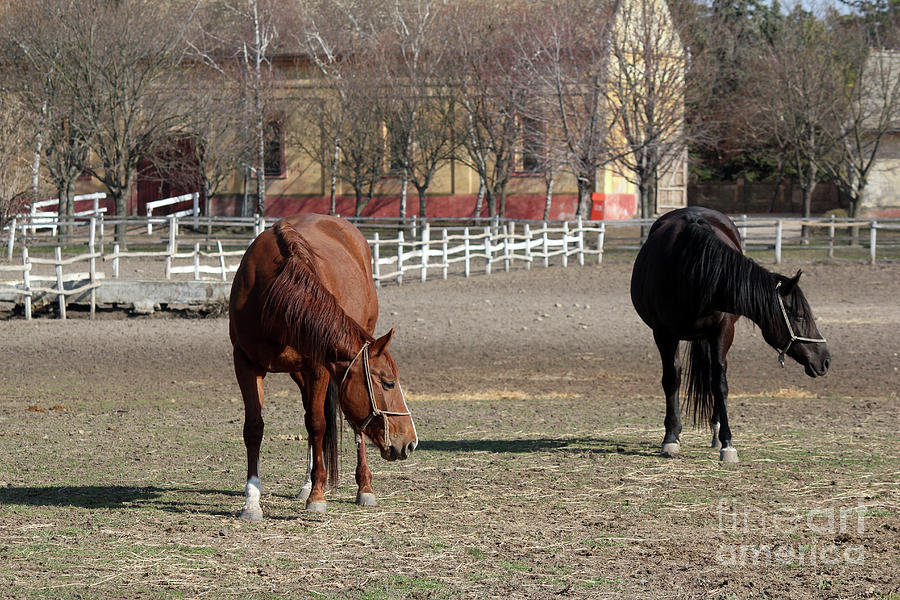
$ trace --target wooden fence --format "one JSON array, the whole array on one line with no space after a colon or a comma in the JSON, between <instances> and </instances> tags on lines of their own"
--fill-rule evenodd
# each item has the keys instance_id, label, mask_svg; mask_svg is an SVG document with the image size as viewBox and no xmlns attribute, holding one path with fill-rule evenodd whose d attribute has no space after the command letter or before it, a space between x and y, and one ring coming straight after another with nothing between
<instances>
[{"instance_id":1,"label":"wooden fence","mask_svg":"<svg viewBox=\"0 0 900 600\"><path fill-rule=\"evenodd\" d=\"M530 269L533 265L602 263L605 252L624 250L633 253L640 247L642 229L646 230L651 220L548 222L522 222L491 220L461 222L377 219L352 219L367 237L372 253L373 278L377 287L389 282L401 284L413 278L425 282L429 276L447 278L451 272L466 276L516 268ZM95 291L107 274L97 271L97 259L111 265L110 277L119 278L121 260L144 258L163 260L165 279L186 274L195 280L210 279L225 281L235 272L248 244L276 219L214 218L191 216L108 218L102 215L67 223L74 228L86 229L79 239L88 252L64 258L54 239L35 236L20 238L32 243L33 248L52 246L54 258L36 258L23 246L21 265L0 265L0 272L20 273L18 280L0 282L0 291L25 297L26 318L30 318L34 294L57 295L60 316L65 318L66 300L71 295L90 292L91 314L95 311ZM786 248L834 257L836 249L850 249L875 263L879 250L900 258L900 220L757 218L739 216L734 218L746 250L756 256L772 256L776 264L781 262ZM123 221L129 226L128 249L117 243L109 244L105 230ZM89 263L89 272L63 274L64 267L83 262ZM146 235L149 219L167 226L154 237ZM34 274L34 265L52 265L55 276ZM9 257L13 254L15 238L10 234Z\"/></svg>"}]
</instances>

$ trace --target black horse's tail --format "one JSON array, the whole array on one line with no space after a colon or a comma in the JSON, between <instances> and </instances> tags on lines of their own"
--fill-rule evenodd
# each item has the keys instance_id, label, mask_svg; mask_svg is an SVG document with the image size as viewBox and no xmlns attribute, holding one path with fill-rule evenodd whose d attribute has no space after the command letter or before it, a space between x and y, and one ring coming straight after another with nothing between
<instances>
[{"instance_id":1,"label":"black horse's tail","mask_svg":"<svg viewBox=\"0 0 900 600\"><path fill-rule=\"evenodd\" d=\"M338 395L339 391L338 386L332 379L329 383L325 401L324 412L326 424L323 440L323 452L327 475L327 485L331 488L336 488L338 484L339 471L338 458L338 440L341 417Z\"/></svg>"},{"instance_id":2,"label":"black horse's tail","mask_svg":"<svg viewBox=\"0 0 900 600\"><path fill-rule=\"evenodd\" d=\"M692 413L694 425L704 424L709 422L713 414L714 400L711 375L712 361L710 344L705 338L688 342L689 352L685 353L683 401L685 413Z\"/></svg>"}]
</instances>

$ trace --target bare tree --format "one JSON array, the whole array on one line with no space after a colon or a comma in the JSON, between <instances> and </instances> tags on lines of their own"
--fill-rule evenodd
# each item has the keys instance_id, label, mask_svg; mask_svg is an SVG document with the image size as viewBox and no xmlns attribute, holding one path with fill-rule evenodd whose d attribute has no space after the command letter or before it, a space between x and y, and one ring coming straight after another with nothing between
<instances>
[{"instance_id":1,"label":"bare tree","mask_svg":"<svg viewBox=\"0 0 900 600\"><path fill-rule=\"evenodd\" d=\"M666 170L682 157L687 142L684 113L686 86L684 47L664 0L633 0L619 4L615 30L610 37L610 54L612 62L608 74L606 90L608 105L621 107L618 128L624 146L618 164L624 166L623 175L638 187L641 218L652 217L657 207L658 180Z\"/></svg>"},{"instance_id":2,"label":"bare tree","mask_svg":"<svg viewBox=\"0 0 900 600\"><path fill-rule=\"evenodd\" d=\"M497 8L477 1L460 2L460 17L454 21L452 48L455 55L453 62L456 66L450 75L452 85L458 89L461 112L459 126L460 151L457 158L477 173L480 179L480 188L475 217L480 216L482 201L486 199L490 216L504 215L506 192L515 164L517 147L522 141L524 115L528 114L529 87L525 78L526 66L516 50L516 42L525 13L518 9Z\"/></svg>"},{"instance_id":3,"label":"bare tree","mask_svg":"<svg viewBox=\"0 0 900 600\"><path fill-rule=\"evenodd\" d=\"M877 155L885 136L900 127L900 61L895 52L881 50L877 40L860 28L841 31L835 37L841 36L834 45L842 49L838 56L838 66L843 66L835 74L841 84L834 87L840 95L832 106L835 110L830 127L825 132L833 138L830 142L832 153L820 162L823 169L838 186L848 201L849 215L855 217Z\"/></svg>"},{"instance_id":4,"label":"bare tree","mask_svg":"<svg viewBox=\"0 0 900 600\"><path fill-rule=\"evenodd\" d=\"M36 132L32 126L34 122L27 118L27 111L24 105L14 94L2 93L0 97L0 228L6 225L14 215L21 211L26 201L30 198L32 165L24 149L30 147L35 138Z\"/></svg>"},{"instance_id":5,"label":"bare tree","mask_svg":"<svg viewBox=\"0 0 900 600\"><path fill-rule=\"evenodd\" d=\"M190 41L191 52L206 64L227 77L242 93L245 133L238 138L251 140L253 162L245 166L245 173L255 181L255 205L252 212L259 215L265 215L267 185L265 163L267 136L267 125L277 109L275 80L278 74L273 67L271 58L278 53L280 40L277 24L287 29L297 26L297 6L293 3L280 3L275 0L237 0L219 3L207 3L198 22L198 29L193 32ZM244 206L242 211L247 215L249 207Z\"/></svg>"},{"instance_id":6,"label":"bare tree","mask_svg":"<svg viewBox=\"0 0 900 600\"><path fill-rule=\"evenodd\" d=\"M58 215L65 224L58 228L60 242L65 242L71 234L70 218L74 215L75 182L87 167L89 133L81 130L74 108L76 103L71 94L78 92L67 81L68 73L64 66L65 60L71 60L74 50L71 37L59 36L48 24L48 16L67 9L67 4L54 0L45 0L40 10L12 10L4 14L0 26L8 45L7 54L19 67L13 72L7 73L6 86L14 92L28 109L27 116L37 129L36 152L34 161L33 186L37 187L42 164L54 187L59 200Z\"/></svg>"},{"instance_id":7,"label":"bare tree","mask_svg":"<svg viewBox=\"0 0 900 600\"><path fill-rule=\"evenodd\" d=\"M50 30L60 40L63 51L49 66L63 75L57 80L71 106L70 116L74 138L87 143L93 160L88 171L106 186L115 203L118 216L126 214L128 198L132 191L139 163L152 156L155 149L184 124L181 115L173 113L169 99L178 91L177 77L180 73L185 23L190 21L192 5L183 6L175 2L163 5L147 0L112 1L107 0L86 0L82 2L65 3L47 14ZM116 239L122 244L125 240L125 223L116 225Z\"/></svg>"},{"instance_id":8,"label":"bare tree","mask_svg":"<svg viewBox=\"0 0 900 600\"><path fill-rule=\"evenodd\" d=\"M401 175L401 216L405 216L406 183L411 183L418 192L420 217L427 217L427 192L438 169L453 157L458 140L454 86L447 85L448 36L443 35L454 17L455 7L439 0L396 0L391 6L389 25L382 36L379 52L384 69L385 99L391 166Z\"/></svg>"},{"instance_id":9,"label":"bare tree","mask_svg":"<svg viewBox=\"0 0 900 600\"><path fill-rule=\"evenodd\" d=\"M621 105L610 105L607 101L608 72L610 60L610 41L615 7L613 3L578 2L561 1L542 4L539 9L541 13L535 14L533 27L522 41L521 51L537 94L533 119L542 122L551 145L564 149L566 169L574 175L578 188L577 215L589 218L598 169L618 158L621 154L612 145L612 134L621 117Z\"/></svg>"},{"instance_id":10,"label":"bare tree","mask_svg":"<svg viewBox=\"0 0 900 600\"><path fill-rule=\"evenodd\" d=\"M383 23L375 2L351 2L321 2L312 4L301 29L299 44L306 48L321 77L321 83L317 82L315 97L308 94L295 98L295 108L306 127L291 138L294 143L331 175L330 193L332 214L336 212L335 199L336 182L341 179L353 188L356 199L354 213L359 216L372 197L385 169L385 140L382 85L379 80L379 68L372 59L377 53L372 50L378 43L379 22Z\"/></svg>"},{"instance_id":11,"label":"bare tree","mask_svg":"<svg viewBox=\"0 0 900 600\"><path fill-rule=\"evenodd\" d=\"M797 173L803 197L803 216L810 216L812 196L820 175L821 165L834 148L834 138L827 132L839 97L836 63L837 57L824 24L806 11L796 8L789 18L788 23L749 66L754 76L748 81L745 106L735 109L744 116L743 129L750 138L766 144L772 144L784 152L785 160Z\"/></svg>"},{"instance_id":12,"label":"bare tree","mask_svg":"<svg viewBox=\"0 0 900 600\"><path fill-rule=\"evenodd\" d=\"M254 161L254 146L251 132L244 126L244 114L240 92L224 74L201 63L184 64L184 83L177 98L173 99L173 108L184 117L184 125L179 136L153 155L153 169L162 180L178 188L199 192L207 204L206 215L210 213L209 203L224 184Z\"/></svg>"}]
</instances>

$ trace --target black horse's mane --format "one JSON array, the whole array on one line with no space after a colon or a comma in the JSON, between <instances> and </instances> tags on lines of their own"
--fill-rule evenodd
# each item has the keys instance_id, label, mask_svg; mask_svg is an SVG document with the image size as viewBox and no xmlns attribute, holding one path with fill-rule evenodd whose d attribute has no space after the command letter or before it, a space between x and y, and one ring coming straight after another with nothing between
<instances>
[{"instance_id":1,"label":"black horse's mane","mask_svg":"<svg viewBox=\"0 0 900 600\"><path fill-rule=\"evenodd\" d=\"M789 279L779 274L772 273L721 240L706 220L699 218L687 225L676 238L672 252L678 259L678 275L696 306L703 312L715 309L746 316L764 330L781 326L783 320L774 290L778 282L787 283ZM810 314L809 305L797 285L791 291L789 304L792 308L793 316L807 318Z\"/></svg>"}]
</instances>

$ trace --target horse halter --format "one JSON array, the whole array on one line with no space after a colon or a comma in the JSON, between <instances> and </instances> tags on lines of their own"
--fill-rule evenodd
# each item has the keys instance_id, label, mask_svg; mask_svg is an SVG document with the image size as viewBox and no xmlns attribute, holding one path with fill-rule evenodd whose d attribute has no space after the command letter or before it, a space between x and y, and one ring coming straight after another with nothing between
<instances>
[{"instance_id":1,"label":"horse halter","mask_svg":"<svg viewBox=\"0 0 900 600\"><path fill-rule=\"evenodd\" d=\"M403 412L382 411L377 407L371 380L371 373L369 363L369 356L367 350L371 342L366 341L355 357L351 361L346 370L341 382L341 389L342 389L353 365L361 355L364 373L366 381L366 387L370 403L370 413L359 427L355 428L359 437L374 417L379 416L383 418L384 424L383 428L384 434L384 448L390 447L389 427L388 416L410 416L404 395L398 379L397 384L405 407L407 407L407 411Z\"/></svg>"},{"instance_id":2,"label":"horse halter","mask_svg":"<svg viewBox=\"0 0 900 600\"><path fill-rule=\"evenodd\" d=\"M776 296L778 300L782 315L783 315L790 339L783 349L780 349L778 358L782 369L785 365L785 354L793 344L796 341L816 343L826 343L826 338L811 338L799 336L795 334L792 327L781 295L778 290L782 282L780 281L775 285Z\"/></svg>"}]
</instances>

